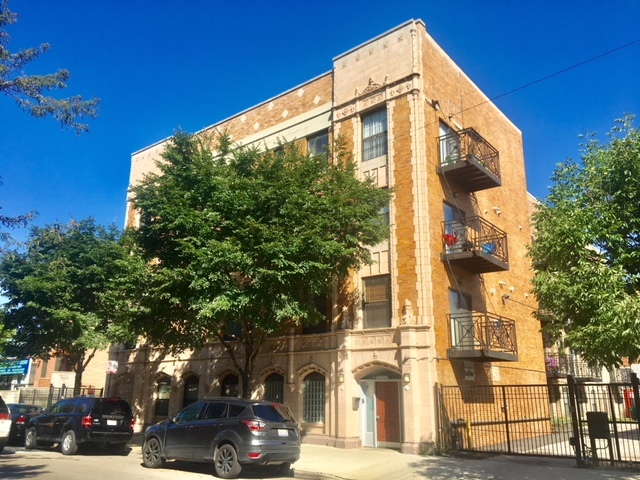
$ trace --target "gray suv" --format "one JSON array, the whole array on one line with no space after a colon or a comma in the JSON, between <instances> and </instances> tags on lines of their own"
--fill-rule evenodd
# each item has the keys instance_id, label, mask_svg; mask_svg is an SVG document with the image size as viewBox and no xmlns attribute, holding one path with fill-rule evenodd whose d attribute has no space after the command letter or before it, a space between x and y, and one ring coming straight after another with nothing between
<instances>
[{"instance_id":1,"label":"gray suv","mask_svg":"<svg viewBox=\"0 0 640 480\"><path fill-rule=\"evenodd\" d=\"M216 475L221 478L228 479L235 478L239 475L243 465L259 465L276 464L283 474L288 474L291 464L300 458L300 445L299 426L288 407L278 403L224 397L201 400L186 407L176 415L147 429L143 446L143 462L146 467L155 468L162 466L166 460L177 460L213 463Z\"/></svg>"},{"instance_id":2,"label":"gray suv","mask_svg":"<svg viewBox=\"0 0 640 480\"><path fill-rule=\"evenodd\" d=\"M109 446L116 452L124 451L127 444L132 438L134 421L130 405L123 399L116 397L103 398L95 397L77 397L60 400L45 413L30 419L25 432L25 449L31 449L39 446L52 445L59 442L61 451L65 455L71 455L77 452L79 445L86 443L102 444Z\"/></svg>"}]
</instances>

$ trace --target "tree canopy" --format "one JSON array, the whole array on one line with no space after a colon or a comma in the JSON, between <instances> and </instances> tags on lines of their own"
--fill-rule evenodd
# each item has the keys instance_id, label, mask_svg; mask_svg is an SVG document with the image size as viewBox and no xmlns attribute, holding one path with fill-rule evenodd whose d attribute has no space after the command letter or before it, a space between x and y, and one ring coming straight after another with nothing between
<instances>
[{"instance_id":1,"label":"tree canopy","mask_svg":"<svg viewBox=\"0 0 640 480\"><path fill-rule=\"evenodd\" d=\"M553 184L547 198L540 203L533 217L535 237L530 249L535 273L534 290L540 305L538 316L544 323L546 330L564 341L591 363L609 366L619 364L624 356L634 361L640 354L640 133L632 126L633 116L626 116L618 121L608 136L609 142L602 145L593 134L586 139L579 162L568 160L558 165L552 178Z\"/></svg>"},{"instance_id":2,"label":"tree canopy","mask_svg":"<svg viewBox=\"0 0 640 480\"><path fill-rule=\"evenodd\" d=\"M0 291L7 301L0 313L4 330L11 332L11 340L1 345L5 356L47 358L60 355L70 360L76 373L75 391L80 389L83 371L96 350L106 348L110 342L123 342L131 337L128 330L115 320L113 312L114 299L121 296L120 282L128 275L132 262L129 249L121 242L121 233L114 227L98 226L92 218L78 222L74 221L66 225L56 224L32 228L23 251L6 252L0 259Z\"/></svg>"},{"instance_id":3,"label":"tree canopy","mask_svg":"<svg viewBox=\"0 0 640 480\"><path fill-rule=\"evenodd\" d=\"M0 92L14 99L19 106L33 116L38 118L50 116L60 123L63 128L72 128L78 135L89 130L88 124L78 122L87 117L96 119L98 112L99 99L83 100L82 96L74 96L62 99L57 99L45 94L53 90L65 89L70 75L67 70L62 69L54 73L43 75L24 75L24 67L50 49L50 45L46 43L37 47L20 50L12 54L7 47L11 38L7 32L7 27L17 21L18 15L10 10L8 0L0 0Z\"/></svg>"},{"instance_id":4,"label":"tree canopy","mask_svg":"<svg viewBox=\"0 0 640 480\"><path fill-rule=\"evenodd\" d=\"M297 324L312 324L320 318L313 301L317 296L330 293L331 287L370 260L368 247L385 239L389 230L379 212L388 204L390 192L356 178L356 167L344 149L336 147L335 162L328 161L326 155L304 155L291 143L266 153L233 145L224 134L212 146L211 139L179 132L169 141L157 174L151 174L131 189L133 205L140 214L140 227L133 233L140 252L150 267L143 294L135 301L141 305L137 325L150 343L171 348L174 352L201 346L209 342L223 342L242 380L243 395L249 396L253 364L266 336ZM239 355L232 340L238 340L245 349Z\"/></svg>"}]
</instances>

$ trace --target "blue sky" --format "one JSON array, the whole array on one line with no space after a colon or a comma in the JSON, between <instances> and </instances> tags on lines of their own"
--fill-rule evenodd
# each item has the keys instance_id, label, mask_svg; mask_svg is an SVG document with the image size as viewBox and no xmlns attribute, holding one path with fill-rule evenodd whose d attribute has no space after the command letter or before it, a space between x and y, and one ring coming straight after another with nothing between
<instances>
[{"instance_id":1,"label":"blue sky","mask_svg":"<svg viewBox=\"0 0 640 480\"><path fill-rule=\"evenodd\" d=\"M91 132L78 137L70 130L63 130L51 119L33 119L7 97L0 97L0 174L4 183L0 190L0 204L4 215L16 215L32 210L39 211L38 224L94 217L100 222L123 226L131 154L171 135L178 127L193 133L330 70L334 57L412 18L424 20L431 35L490 99L640 39L640 1L632 0L607 2L591 0L541 1L423 1L383 2L257 0L253 1L157 0L10 0L10 9L19 14L18 22L9 27L11 51L49 42L53 49L25 68L26 74L44 74L66 67L72 75L62 96L101 97L100 118L90 121ZM640 114L640 42L501 98L495 102L523 133L529 192L544 198L555 165L569 157L578 158L579 134L589 131L605 133L624 112Z\"/></svg>"}]
</instances>

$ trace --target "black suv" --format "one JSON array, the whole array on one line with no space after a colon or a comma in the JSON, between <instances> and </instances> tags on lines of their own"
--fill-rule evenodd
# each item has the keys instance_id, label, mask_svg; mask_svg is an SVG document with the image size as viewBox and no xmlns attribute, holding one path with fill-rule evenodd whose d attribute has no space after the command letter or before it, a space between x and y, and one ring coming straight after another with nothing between
<instances>
[{"instance_id":1,"label":"black suv","mask_svg":"<svg viewBox=\"0 0 640 480\"><path fill-rule=\"evenodd\" d=\"M25 448L30 449L43 445L60 444L61 452L65 455L72 455L76 453L80 444L85 443L94 443L112 446L115 451L123 451L126 445L132 439L134 419L130 406L126 401L116 397L105 398L91 397L77 397L61 400L53 406L44 414L34 417L30 420L25 433Z\"/></svg>"},{"instance_id":2,"label":"black suv","mask_svg":"<svg viewBox=\"0 0 640 480\"><path fill-rule=\"evenodd\" d=\"M291 464L300 458L299 426L287 406L277 403L225 397L201 400L186 407L176 415L147 429L143 446L143 462L146 467L155 468L162 466L166 460L178 460L213 463L216 475L224 479L236 478L244 465L252 464L256 465L277 464L284 475L289 472Z\"/></svg>"}]
</instances>

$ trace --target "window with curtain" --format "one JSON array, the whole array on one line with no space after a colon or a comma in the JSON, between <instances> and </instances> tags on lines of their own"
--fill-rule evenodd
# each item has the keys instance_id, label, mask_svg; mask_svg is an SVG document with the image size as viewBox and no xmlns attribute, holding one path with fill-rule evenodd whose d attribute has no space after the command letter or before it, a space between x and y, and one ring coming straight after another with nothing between
<instances>
[{"instance_id":1,"label":"window with curtain","mask_svg":"<svg viewBox=\"0 0 640 480\"><path fill-rule=\"evenodd\" d=\"M363 279L363 285L364 303L363 307L364 319L364 328L383 328L391 325L391 308L390 275L379 275L381 276L367 277Z\"/></svg>"},{"instance_id":2,"label":"window with curtain","mask_svg":"<svg viewBox=\"0 0 640 480\"><path fill-rule=\"evenodd\" d=\"M363 161L370 160L387 154L387 114L386 110L380 110L373 113L362 116L363 130Z\"/></svg>"},{"instance_id":3,"label":"window with curtain","mask_svg":"<svg viewBox=\"0 0 640 480\"><path fill-rule=\"evenodd\" d=\"M159 378L156 384L156 395L155 412L155 416L160 417L167 417L169 412L169 404L171 383L171 379L167 376L162 376L164 377Z\"/></svg>"},{"instance_id":4,"label":"window with curtain","mask_svg":"<svg viewBox=\"0 0 640 480\"><path fill-rule=\"evenodd\" d=\"M323 423L325 419L325 376L317 372L312 372L304 378L303 389L303 421L311 423Z\"/></svg>"},{"instance_id":5,"label":"window with curtain","mask_svg":"<svg viewBox=\"0 0 640 480\"><path fill-rule=\"evenodd\" d=\"M328 155L329 139L329 135L327 130L323 131L307 137L308 152L313 155L321 155L326 158Z\"/></svg>"}]
</instances>

